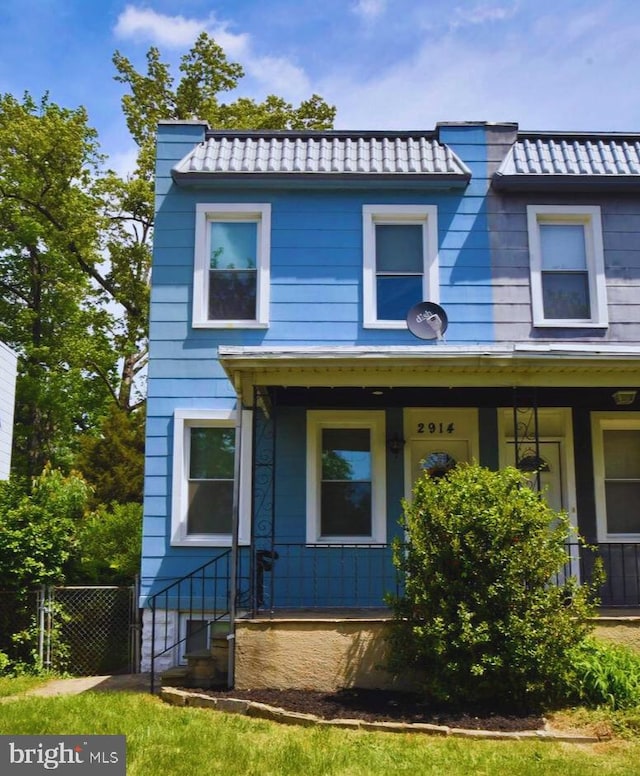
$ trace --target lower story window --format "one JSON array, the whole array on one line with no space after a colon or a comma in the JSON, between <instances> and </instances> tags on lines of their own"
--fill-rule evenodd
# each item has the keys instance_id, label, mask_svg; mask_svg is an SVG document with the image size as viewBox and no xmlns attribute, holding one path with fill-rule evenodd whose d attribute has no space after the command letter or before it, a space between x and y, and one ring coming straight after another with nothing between
<instances>
[{"instance_id":1,"label":"lower story window","mask_svg":"<svg viewBox=\"0 0 640 776\"><path fill-rule=\"evenodd\" d=\"M385 524L384 449L384 413L310 411L308 415L307 500L307 542L312 543L384 542L386 538Z\"/></svg>"},{"instance_id":2,"label":"lower story window","mask_svg":"<svg viewBox=\"0 0 640 776\"><path fill-rule=\"evenodd\" d=\"M235 447L235 428L215 427L195 427L189 428L189 460L187 530L187 534L230 534L232 529L232 514Z\"/></svg>"},{"instance_id":3,"label":"lower story window","mask_svg":"<svg viewBox=\"0 0 640 776\"><path fill-rule=\"evenodd\" d=\"M638 541L640 537L640 511L635 505L640 505L640 417L635 413L624 413L624 419L619 413L616 418L609 415L597 417L594 438L594 466L596 481L599 539L603 541Z\"/></svg>"},{"instance_id":4,"label":"lower story window","mask_svg":"<svg viewBox=\"0 0 640 776\"><path fill-rule=\"evenodd\" d=\"M173 487L172 510L172 545L184 545L225 546L231 543L232 529L235 461L239 446L242 450L241 459L239 534L242 542L248 538L249 508L248 499L243 492L243 471L250 471L250 435L251 413L243 413L242 434L242 445L238 445L235 412L222 410L177 410L174 416Z\"/></svg>"}]
</instances>

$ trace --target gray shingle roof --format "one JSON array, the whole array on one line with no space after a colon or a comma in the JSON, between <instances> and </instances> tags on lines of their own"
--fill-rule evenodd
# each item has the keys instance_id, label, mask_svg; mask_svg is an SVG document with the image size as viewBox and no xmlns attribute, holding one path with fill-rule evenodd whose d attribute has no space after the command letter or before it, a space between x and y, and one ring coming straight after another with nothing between
<instances>
[{"instance_id":1,"label":"gray shingle roof","mask_svg":"<svg viewBox=\"0 0 640 776\"><path fill-rule=\"evenodd\" d=\"M256 176L398 176L460 179L466 182L470 177L470 171L451 149L428 134L338 133L232 133L214 132L190 151L171 171L175 179Z\"/></svg>"},{"instance_id":2,"label":"gray shingle roof","mask_svg":"<svg viewBox=\"0 0 640 776\"><path fill-rule=\"evenodd\" d=\"M494 178L494 184L499 188L541 188L545 186L563 185L581 188L618 187L640 184L640 136L615 136L603 134L584 136L519 136L500 166Z\"/></svg>"}]
</instances>

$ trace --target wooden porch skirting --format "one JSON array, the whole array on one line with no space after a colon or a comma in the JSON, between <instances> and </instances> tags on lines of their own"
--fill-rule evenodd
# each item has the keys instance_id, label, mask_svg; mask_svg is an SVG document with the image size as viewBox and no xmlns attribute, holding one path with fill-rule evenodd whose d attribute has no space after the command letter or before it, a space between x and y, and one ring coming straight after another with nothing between
<instances>
[{"instance_id":1,"label":"wooden porch skirting","mask_svg":"<svg viewBox=\"0 0 640 776\"><path fill-rule=\"evenodd\" d=\"M303 689L332 692L344 687L410 690L416 677L393 678L384 668L386 657L385 631L389 626L390 616L369 616L352 612L333 615L322 613L280 614L271 618L239 620L236 627L235 687L242 690L271 688L276 689ZM635 611L605 614L596 622L595 635L600 639L626 644L640 651L640 612Z\"/></svg>"}]
</instances>

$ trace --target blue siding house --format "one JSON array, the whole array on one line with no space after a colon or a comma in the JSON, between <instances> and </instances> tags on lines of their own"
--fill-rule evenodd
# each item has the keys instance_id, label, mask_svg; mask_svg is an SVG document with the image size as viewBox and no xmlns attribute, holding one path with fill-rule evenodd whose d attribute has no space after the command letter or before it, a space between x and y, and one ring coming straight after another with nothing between
<instances>
[{"instance_id":1,"label":"blue siding house","mask_svg":"<svg viewBox=\"0 0 640 776\"><path fill-rule=\"evenodd\" d=\"M399 531L400 502L422 470L473 460L494 468L515 463L527 470L555 507L567 510L575 526L600 549L610 573L602 601L612 605L639 605L638 546L640 539L640 414L634 405L640 374L640 136L521 134L515 124L445 123L428 132L214 132L201 122L165 122L158 129L142 578L145 668L166 669L223 641L226 681L248 684L247 663L256 660L268 674L264 654L236 638L242 624L344 617L384 616L384 594L396 589L390 544ZM570 547L567 570L587 577L594 557Z\"/></svg>"}]
</instances>

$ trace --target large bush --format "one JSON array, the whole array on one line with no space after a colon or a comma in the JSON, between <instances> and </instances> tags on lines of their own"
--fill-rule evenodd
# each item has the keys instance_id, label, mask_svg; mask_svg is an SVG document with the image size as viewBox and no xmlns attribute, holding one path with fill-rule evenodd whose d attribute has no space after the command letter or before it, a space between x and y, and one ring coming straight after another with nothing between
<instances>
[{"instance_id":1,"label":"large bush","mask_svg":"<svg viewBox=\"0 0 640 776\"><path fill-rule=\"evenodd\" d=\"M76 528L85 512L90 489L76 472L67 476L47 465L39 477L34 479L29 493L13 481L0 484L0 588L7 590L29 590L40 584L59 584L63 582L76 551Z\"/></svg>"},{"instance_id":2,"label":"large bush","mask_svg":"<svg viewBox=\"0 0 640 776\"><path fill-rule=\"evenodd\" d=\"M397 618L390 637L390 668L401 674L412 668L428 698L449 703L490 703L501 706L526 707L564 699L570 679L572 654L591 629L586 619L594 614L593 590L570 579L560 579L567 560L565 544L571 533L567 516L553 511L543 497L532 490L525 475L512 467L495 472L475 464L461 464L438 480L425 474L414 485L412 500L404 503L403 523L408 541L395 545L395 561L403 580L403 593L391 600Z\"/></svg>"}]
</instances>

